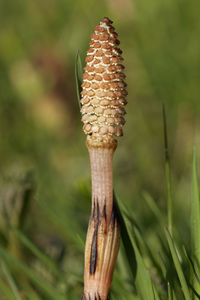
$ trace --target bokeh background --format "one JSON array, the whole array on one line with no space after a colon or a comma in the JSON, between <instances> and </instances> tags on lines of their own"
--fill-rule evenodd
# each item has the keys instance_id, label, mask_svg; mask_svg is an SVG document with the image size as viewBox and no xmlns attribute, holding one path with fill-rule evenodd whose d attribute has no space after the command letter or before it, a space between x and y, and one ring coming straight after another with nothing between
<instances>
[{"instance_id":1,"label":"bokeh background","mask_svg":"<svg viewBox=\"0 0 200 300\"><path fill-rule=\"evenodd\" d=\"M80 115L76 92L75 75L75 57L79 49L83 64L93 28L105 15L113 20L113 24L119 34L126 70L128 88L126 124L124 130L124 137L119 139L119 145L114 157L115 190L119 198L134 214L144 233L145 238L153 243L153 233L157 226L155 221L149 214L143 198L144 190L152 195L162 210L166 211L166 186L165 179L162 104L165 104L167 119L170 158L172 169L172 189L173 193L175 222L183 239L188 240L187 224L179 221L189 217L192 151L194 144L199 151L200 125L200 40L200 20L199 16L200 2L196 0L104 0L100 1L84 0L33 0L0 0L0 211L2 215L0 225L2 243L12 250L12 238L6 225L8 220L13 225L21 226L28 237L44 252L52 248L57 260L62 260L62 266L66 273L68 293L79 297L82 289L83 249L90 209L90 171L88 154L85 145L85 136L81 129ZM37 268L36 262L33 268Z\"/></svg>"}]
</instances>

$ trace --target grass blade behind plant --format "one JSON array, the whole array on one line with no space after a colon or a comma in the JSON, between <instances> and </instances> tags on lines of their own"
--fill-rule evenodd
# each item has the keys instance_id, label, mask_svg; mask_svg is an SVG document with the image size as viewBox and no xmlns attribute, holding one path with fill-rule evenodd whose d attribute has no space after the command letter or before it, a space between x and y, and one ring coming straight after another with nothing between
<instances>
[{"instance_id":1,"label":"grass blade behind plant","mask_svg":"<svg viewBox=\"0 0 200 300\"><path fill-rule=\"evenodd\" d=\"M154 300L160 300L160 298L157 292L157 291L154 286L152 282L152 288L154 296Z\"/></svg>"},{"instance_id":2,"label":"grass blade behind plant","mask_svg":"<svg viewBox=\"0 0 200 300\"><path fill-rule=\"evenodd\" d=\"M150 300L154 300L155 299L152 287L151 279L150 275L145 266L141 255L134 240L132 235L130 235L131 242L134 248L136 259L137 264L136 283L136 288L142 300L146 300L146 299ZM129 234L131 234L129 230L131 229L128 229Z\"/></svg>"},{"instance_id":3,"label":"grass blade behind plant","mask_svg":"<svg viewBox=\"0 0 200 300\"><path fill-rule=\"evenodd\" d=\"M76 86L77 96L79 107L80 109L81 107L80 98L81 88L83 73L83 69L81 59L79 52L78 50L76 57L75 66L75 76Z\"/></svg>"},{"instance_id":4,"label":"grass blade behind plant","mask_svg":"<svg viewBox=\"0 0 200 300\"><path fill-rule=\"evenodd\" d=\"M192 280L195 275L196 279L200 285L200 275L198 271L195 267L195 265L192 259L189 254L188 254L186 249L184 245L183 247L183 251L189 265L190 265L191 276Z\"/></svg>"},{"instance_id":5,"label":"grass blade behind plant","mask_svg":"<svg viewBox=\"0 0 200 300\"><path fill-rule=\"evenodd\" d=\"M158 256L160 269L162 273L162 275L166 280L167 271L164 260L160 252L158 252Z\"/></svg>"},{"instance_id":6,"label":"grass blade behind plant","mask_svg":"<svg viewBox=\"0 0 200 300\"><path fill-rule=\"evenodd\" d=\"M39 249L38 250L37 246L32 243L23 233L16 229L12 229L19 239L23 245L29 249L39 260L40 261L56 276L62 281L64 280L64 274L61 273L58 269L54 262L46 255Z\"/></svg>"},{"instance_id":7,"label":"grass blade behind plant","mask_svg":"<svg viewBox=\"0 0 200 300\"><path fill-rule=\"evenodd\" d=\"M191 279L195 290L200 296L200 285L195 274L196 273L198 274L200 270L199 271L200 257L200 206L199 191L197 174L196 163L196 154L194 149L193 155L193 159L192 178L192 186L191 207L191 241L192 257L191 257L193 264L194 270L192 267L191 270ZM195 298L193 299L196 299L196 295Z\"/></svg>"},{"instance_id":8,"label":"grass blade behind plant","mask_svg":"<svg viewBox=\"0 0 200 300\"><path fill-rule=\"evenodd\" d=\"M171 234L173 235L173 220L172 205L172 201L171 182L171 176L170 161L169 154L168 141L167 128L167 124L165 108L164 103L162 107L163 117L163 122L164 138L165 156L165 172L166 176L167 192L167 209L168 223L168 227Z\"/></svg>"},{"instance_id":9,"label":"grass blade behind plant","mask_svg":"<svg viewBox=\"0 0 200 300\"><path fill-rule=\"evenodd\" d=\"M0 278L0 294L1 296L5 296L6 297L2 299L11 300L16 300L16 299L11 291L11 290L5 281Z\"/></svg>"},{"instance_id":10,"label":"grass blade behind plant","mask_svg":"<svg viewBox=\"0 0 200 300\"><path fill-rule=\"evenodd\" d=\"M164 292L164 288L162 286L158 281L156 277L158 277L160 281L162 281L166 278L163 275L162 269L160 265L159 255L158 255L157 251L153 250L149 246L145 241L140 230L136 227L135 229L134 227L135 239L140 250L141 256L148 262L146 266L146 267L148 270L153 282L155 283L156 291L152 283L152 285L155 296L156 297L158 297L157 293L158 291L163 292Z\"/></svg>"},{"instance_id":11,"label":"grass blade behind plant","mask_svg":"<svg viewBox=\"0 0 200 300\"><path fill-rule=\"evenodd\" d=\"M152 195L148 195L150 194L146 192L143 192L143 197L149 207L157 219L160 224L164 226L165 224L165 218L164 214L163 214L155 201L151 196Z\"/></svg>"},{"instance_id":12,"label":"grass blade behind plant","mask_svg":"<svg viewBox=\"0 0 200 300\"><path fill-rule=\"evenodd\" d=\"M173 299L172 289L170 284L168 281L168 300L173 300Z\"/></svg>"},{"instance_id":13,"label":"grass blade behind plant","mask_svg":"<svg viewBox=\"0 0 200 300\"><path fill-rule=\"evenodd\" d=\"M31 287L27 288L24 288L23 293L27 298L24 299L37 300L41 300L41 298L34 289L35 288L30 288Z\"/></svg>"},{"instance_id":14,"label":"grass blade behind plant","mask_svg":"<svg viewBox=\"0 0 200 300\"><path fill-rule=\"evenodd\" d=\"M55 226L59 228L59 231L68 243L69 242L77 246L80 251L83 251L82 244L75 234L74 233L74 232L78 232L76 225L77 225L74 221L72 224L72 219L69 220L61 214L57 212L54 206L50 205L44 200L40 198L40 200L38 197L38 202L42 209L44 209L53 222L54 222Z\"/></svg>"},{"instance_id":15,"label":"grass blade behind plant","mask_svg":"<svg viewBox=\"0 0 200 300\"><path fill-rule=\"evenodd\" d=\"M165 231L168 243L173 260L177 273L178 276L181 284L182 289L185 299L186 300L191 300L191 299L187 283L181 266L176 249L171 235L168 229L169 228L165 228Z\"/></svg>"},{"instance_id":16,"label":"grass blade behind plant","mask_svg":"<svg viewBox=\"0 0 200 300\"><path fill-rule=\"evenodd\" d=\"M134 249L131 242L128 231L127 230L125 222L121 212L120 209L120 208L116 197L114 193L114 204L117 211L118 216L120 224L121 232L121 236L125 251L127 260L133 277L133 280L135 280L136 272L136 261Z\"/></svg>"},{"instance_id":17,"label":"grass blade behind plant","mask_svg":"<svg viewBox=\"0 0 200 300\"><path fill-rule=\"evenodd\" d=\"M146 268L138 248L134 239L130 224L129 223L128 219L121 213L121 209L118 201L117 200L115 194L114 196L115 204L117 211L120 223L121 229L121 235L122 239L126 252L127 260L128 260L130 264L130 268L133 269L132 271L135 278L135 282L136 288L142 300L155 300L154 294L153 292L151 279L149 273ZM130 262L130 255L134 258ZM126 247L126 246L128 246L128 252Z\"/></svg>"},{"instance_id":18,"label":"grass blade behind plant","mask_svg":"<svg viewBox=\"0 0 200 300\"><path fill-rule=\"evenodd\" d=\"M23 274L25 274L28 279L49 299L57 300L57 299L61 300L65 300L65 296L58 290L45 280L28 266L13 257L2 247L0 247L0 253L9 266L9 267L14 269Z\"/></svg>"},{"instance_id":19,"label":"grass blade behind plant","mask_svg":"<svg viewBox=\"0 0 200 300\"><path fill-rule=\"evenodd\" d=\"M2 260L1 259L0 264L2 272L4 275L10 287L10 289L12 292L14 296L14 299L17 300L21 300L21 298L16 285L13 278L12 277L4 261Z\"/></svg>"},{"instance_id":20,"label":"grass blade behind plant","mask_svg":"<svg viewBox=\"0 0 200 300\"><path fill-rule=\"evenodd\" d=\"M168 283L168 300L177 300L177 298L176 297L173 289L169 282Z\"/></svg>"}]
</instances>

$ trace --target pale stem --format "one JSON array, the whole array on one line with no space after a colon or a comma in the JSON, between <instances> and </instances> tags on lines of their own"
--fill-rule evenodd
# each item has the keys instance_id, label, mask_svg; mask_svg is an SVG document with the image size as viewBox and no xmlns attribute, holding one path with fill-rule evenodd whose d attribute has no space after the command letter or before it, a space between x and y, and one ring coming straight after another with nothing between
<instances>
[{"instance_id":1,"label":"pale stem","mask_svg":"<svg viewBox=\"0 0 200 300\"><path fill-rule=\"evenodd\" d=\"M112 212L113 206L113 172L112 168L113 160L114 149L112 148L88 147L90 158L91 171L92 187L92 211L97 204L97 202L99 206L99 210L100 214L106 213L106 218L107 224L109 224Z\"/></svg>"}]
</instances>

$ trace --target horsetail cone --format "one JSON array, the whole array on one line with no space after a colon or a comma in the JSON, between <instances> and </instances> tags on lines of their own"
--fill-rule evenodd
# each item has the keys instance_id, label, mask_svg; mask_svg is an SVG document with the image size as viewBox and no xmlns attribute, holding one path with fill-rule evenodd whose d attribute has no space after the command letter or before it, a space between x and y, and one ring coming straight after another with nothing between
<instances>
[{"instance_id":1,"label":"horsetail cone","mask_svg":"<svg viewBox=\"0 0 200 300\"><path fill-rule=\"evenodd\" d=\"M92 210L89 223L86 242L85 255L84 284L84 294L83 299L97 299L106 300L112 280L112 276L118 253L119 245L120 232L118 220L113 203L113 169L112 165L113 155L117 145L117 141L115 137L123 135L122 127L125 123L124 117L125 112L124 105L127 103L125 98L127 94L125 81L124 67L121 63L123 59L121 55L122 51L118 48L119 42L115 31L111 21L107 18L103 18L98 25L94 27L94 32L91 37L90 47L87 53L86 60L85 72L83 76L82 90L81 109L83 125L83 130L87 136L87 145L90 157L92 184Z\"/></svg>"},{"instance_id":2,"label":"horsetail cone","mask_svg":"<svg viewBox=\"0 0 200 300\"><path fill-rule=\"evenodd\" d=\"M105 18L100 21L100 25L97 25L94 32L91 37L90 48L87 53L85 72L83 76L82 93L82 98L81 103L83 104L81 111L83 115L82 120L84 123L83 129L86 134L90 134L98 140L104 138L123 135L122 126L125 122L123 116L126 113L123 107L126 103L125 97L127 93L125 89L126 85L124 81L125 76L123 72L124 67L121 63L123 59L121 55L122 51L118 48L119 42L117 38L117 34L111 24L112 22L107 18Z\"/></svg>"}]
</instances>

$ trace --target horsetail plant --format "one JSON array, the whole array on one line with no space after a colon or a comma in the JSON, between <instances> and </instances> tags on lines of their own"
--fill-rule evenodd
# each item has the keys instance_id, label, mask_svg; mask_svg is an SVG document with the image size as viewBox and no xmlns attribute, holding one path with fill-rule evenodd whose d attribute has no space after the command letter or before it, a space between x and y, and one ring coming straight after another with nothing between
<instances>
[{"instance_id":1,"label":"horsetail plant","mask_svg":"<svg viewBox=\"0 0 200 300\"><path fill-rule=\"evenodd\" d=\"M112 165L113 155L117 146L117 141L114 136L123 136L122 126L126 123L123 117L125 113L124 105L127 103L125 99L127 93L126 89L125 76L123 72L124 67L121 63L123 59L121 55L122 51L118 48L119 42L117 35L111 21L107 18L103 18L99 25L95 26L94 31L91 37L90 48L87 52L85 71L83 75L81 109L83 124L84 122L83 130L87 136L87 145L90 158L92 185L92 207L87 234L85 250L84 283L84 294L82 299L87 300L93 300L97 299L106 300L108 296L110 286L119 248L120 232L119 222L113 202L113 169Z\"/></svg>"}]
</instances>

